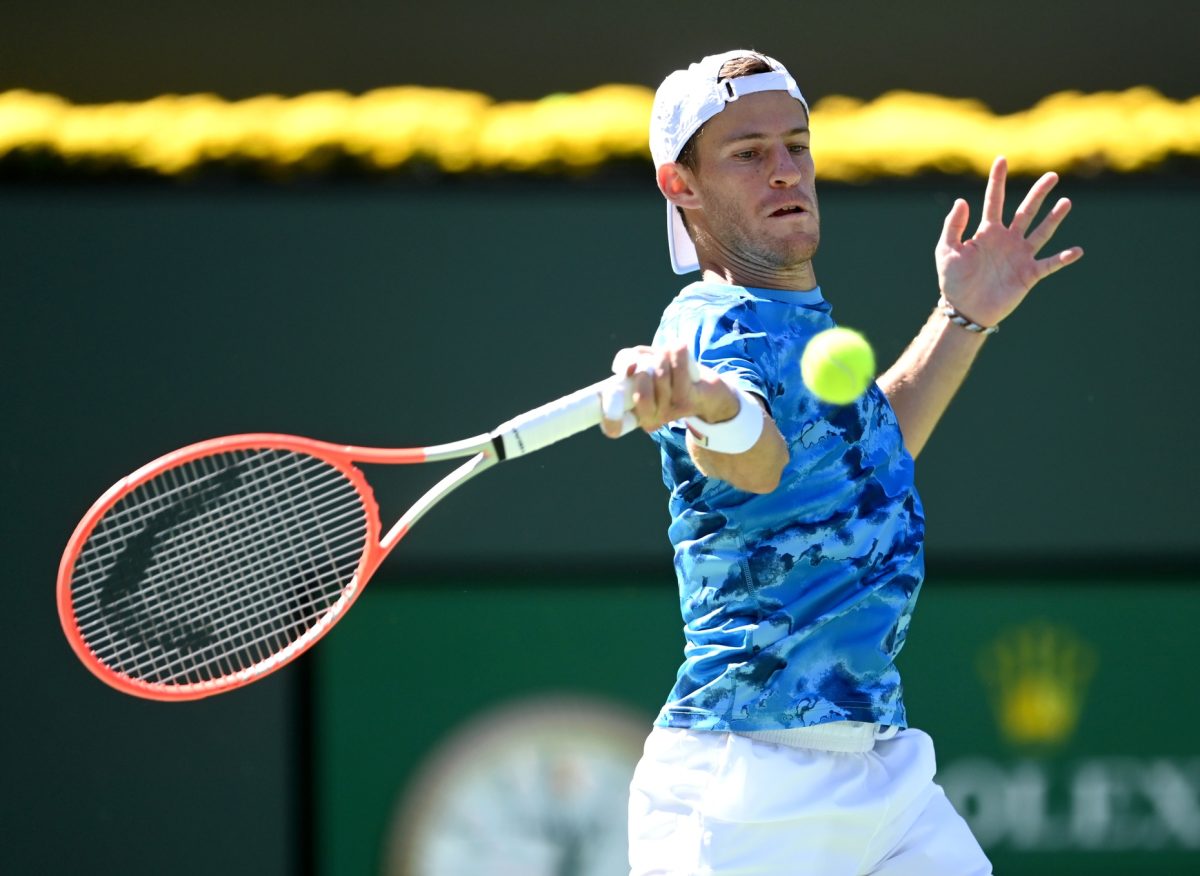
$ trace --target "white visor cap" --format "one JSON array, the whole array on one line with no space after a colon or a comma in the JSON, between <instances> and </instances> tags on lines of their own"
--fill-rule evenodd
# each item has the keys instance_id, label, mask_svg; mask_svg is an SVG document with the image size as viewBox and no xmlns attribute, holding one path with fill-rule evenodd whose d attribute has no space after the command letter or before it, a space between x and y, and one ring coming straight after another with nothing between
<instances>
[{"instance_id":1,"label":"white visor cap","mask_svg":"<svg viewBox=\"0 0 1200 876\"><path fill-rule=\"evenodd\" d=\"M688 141L704 123L723 110L726 105L744 95L765 91L786 91L803 104L807 113L808 105L795 81L782 64L772 58L750 50L735 50L703 58L686 69L673 72L663 81L656 92L650 122L650 148L656 172L662 165L674 162ZM697 253L678 210L667 201L667 229L672 268L676 274L685 274L699 269ZM728 61L745 57L758 58L771 68L770 72L720 79L720 70Z\"/></svg>"}]
</instances>

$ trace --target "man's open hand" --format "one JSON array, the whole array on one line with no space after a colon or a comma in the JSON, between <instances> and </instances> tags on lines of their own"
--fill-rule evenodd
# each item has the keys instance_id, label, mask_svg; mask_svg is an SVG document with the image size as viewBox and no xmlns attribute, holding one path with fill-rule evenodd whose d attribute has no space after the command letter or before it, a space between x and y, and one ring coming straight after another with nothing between
<instances>
[{"instance_id":1,"label":"man's open hand","mask_svg":"<svg viewBox=\"0 0 1200 876\"><path fill-rule=\"evenodd\" d=\"M942 293L953 306L970 319L985 326L997 325L1017 307L1036 283L1058 270L1079 260L1084 255L1081 247L1073 247L1044 258L1037 258L1037 253L1048 243L1071 208L1071 201L1061 198L1041 222L1033 227L1033 220L1058 180L1057 173L1045 173L1032 187L1016 211L1009 226L1003 220L1007 163L1002 156L993 163L984 198L982 219L973 237L963 241L969 218L969 207L963 199L956 200L945 221L943 231L935 252L935 259Z\"/></svg>"}]
</instances>

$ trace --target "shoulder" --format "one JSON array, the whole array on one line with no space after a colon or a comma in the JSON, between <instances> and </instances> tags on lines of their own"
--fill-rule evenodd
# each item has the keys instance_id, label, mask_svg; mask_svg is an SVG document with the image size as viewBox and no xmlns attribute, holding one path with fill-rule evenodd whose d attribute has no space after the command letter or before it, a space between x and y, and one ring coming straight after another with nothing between
<instances>
[{"instance_id":1,"label":"shoulder","mask_svg":"<svg viewBox=\"0 0 1200 876\"><path fill-rule=\"evenodd\" d=\"M671 301L664 310L661 323L665 325L688 322L695 323L719 314L742 307L752 296L742 287L699 281L683 288Z\"/></svg>"},{"instance_id":2,"label":"shoulder","mask_svg":"<svg viewBox=\"0 0 1200 876\"><path fill-rule=\"evenodd\" d=\"M667 306L660 321L656 343L695 339L699 347L705 347L717 342L722 344L755 337L762 338L767 335L767 326L760 311L761 306L769 303L758 299L742 287L704 282L698 282L687 287Z\"/></svg>"}]
</instances>

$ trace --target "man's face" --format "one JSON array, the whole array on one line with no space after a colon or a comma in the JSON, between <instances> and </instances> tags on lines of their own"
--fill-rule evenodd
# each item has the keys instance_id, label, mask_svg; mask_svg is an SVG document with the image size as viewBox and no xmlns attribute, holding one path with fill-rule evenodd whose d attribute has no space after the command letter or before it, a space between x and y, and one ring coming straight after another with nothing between
<instances>
[{"instance_id":1,"label":"man's face","mask_svg":"<svg viewBox=\"0 0 1200 876\"><path fill-rule=\"evenodd\" d=\"M768 269L788 269L811 260L819 245L819 220L807 112L802 104L784 91L752 93L728 104L725 109L707 122L696 142L696 169L686 176L700 199L700 207L686 213L699 247Z\"/></svg>"}]
</instances>

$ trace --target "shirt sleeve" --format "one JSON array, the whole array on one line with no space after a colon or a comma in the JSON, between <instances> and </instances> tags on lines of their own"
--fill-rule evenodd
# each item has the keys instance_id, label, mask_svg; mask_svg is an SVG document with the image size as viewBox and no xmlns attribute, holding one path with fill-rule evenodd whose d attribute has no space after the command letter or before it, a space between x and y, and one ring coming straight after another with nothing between
<instances>
[{"instance_id":1,"label":"shirt sleeve","mask_svg":"<svg viewBox=\"0 0 1200 876\"><path fill-rule=\"evenodd\" d=\"M662 325L656 343L689 342L696 361L729 379L741 388L762 397L769 410L776 394L776 355L769 335L752 301L742 301L728 308L698 307L681 310L674 319Z\"/></svg>"},{"instance_id":2,"label":"shirt sleeve","mask_svg":"<svg viewBox=\"0 0 1200 876\"><path fill-rule=\"evenodd\" d=\"M664 316L654 340L655 346L689 342L695 360L735 383L738 387L763 399L770 415L777 384L774 378L776 357L766 327L756 311L755 302L743 300L721 308L709 302L670 309ZM683 421L673 421L651 435L665 449L677 456L686 455L686 428Z\"/></svg>"}]
</instances>

